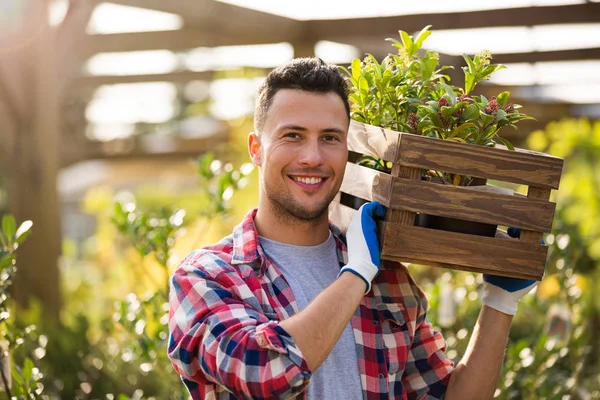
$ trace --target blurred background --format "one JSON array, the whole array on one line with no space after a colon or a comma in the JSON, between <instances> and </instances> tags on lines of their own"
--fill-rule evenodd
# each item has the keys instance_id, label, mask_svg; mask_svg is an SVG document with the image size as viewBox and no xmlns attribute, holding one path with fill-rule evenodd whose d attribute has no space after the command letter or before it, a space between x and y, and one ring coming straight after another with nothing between
<instances>
[{"instance_id":1,"label":"blurred background","mask_svg":"<svg viewBox=\"0 0 600 400\"><path fill-rule=\"evenodd\" d=\"M557 204L554 232L545 238L550 247L546 278L520 309L513 327L506 365L496 397L506 399L597 399L600 393L600 311L600 233L600 1L571 0L449 1L395 2L376 0L277 2L270 0L121 0L110 2L91 0L0 0L0 215L14 215L16 226L6 218L3 224L2 262L0 390L10 397L66 399L184 399L187 395L166 357L165 299L168 274L188 252L228 234L257 200L256 172L248 162L245 139L251 130L255 92L269 70L295 57L314 55L343 66L369 52L380 60L394 50L384 39L432 25L433 34L423 47L439 52L441 65L453 65L452 82L461 83L462 54L490 50L496 62L507 66L476 91L490 97L506 89L535 121L523 121L518 130L501 131L513 144L565 158L561 188L552 195ZM460 360L479 311L480 275L414 266L413 272L430 299L430 319L447 338L449 357ZM33 220L30 236L17 229L19 222Z\"/></svg>"}]
</instances>

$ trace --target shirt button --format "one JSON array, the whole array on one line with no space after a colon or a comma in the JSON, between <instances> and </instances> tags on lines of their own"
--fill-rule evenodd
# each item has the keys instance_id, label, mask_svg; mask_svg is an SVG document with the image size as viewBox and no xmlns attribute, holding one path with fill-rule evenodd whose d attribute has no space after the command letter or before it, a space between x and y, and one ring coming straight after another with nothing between
<instances>
[{"instance_id":1,"label":"shirt button","mask_svg":"<svg viewBox=\"0 0 600 400\"><path fill-rule=\"evenodd\" d=\"M379 379L384 379L384 375L381 373L379 373L378 376Z\"/></svg>"}]
</instances>

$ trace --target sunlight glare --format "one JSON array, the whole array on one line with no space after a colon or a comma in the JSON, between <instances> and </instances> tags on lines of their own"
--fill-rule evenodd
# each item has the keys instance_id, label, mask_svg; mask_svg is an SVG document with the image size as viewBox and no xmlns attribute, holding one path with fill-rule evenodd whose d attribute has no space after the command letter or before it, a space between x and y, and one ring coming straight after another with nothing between
<instances>
[{"instance_id":1,"label":"sunlight glare","mask_svg":"<svg viewBox=\"0 0 600 400\"><path fill-rule=\"evenodd\" d=\"M178 30L183 27L183 20L181 16L175 14L135 7L126 6L110 3L101 3L96 8L93 13L87 28L87 34L110 34L130 32L140 32L159 31Z\"/></svg>"}]
</instances>

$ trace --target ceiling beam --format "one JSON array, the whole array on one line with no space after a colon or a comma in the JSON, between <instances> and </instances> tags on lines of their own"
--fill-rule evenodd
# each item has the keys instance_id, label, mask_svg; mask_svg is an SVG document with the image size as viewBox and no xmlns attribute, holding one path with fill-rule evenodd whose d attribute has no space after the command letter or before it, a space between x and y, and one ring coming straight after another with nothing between
<instances>
[{"instance_id":1,"label":"ceiling beam","mask_svg":"<svg viewBox=\"0 0 600 400\"><path fill-rule=\"evenodd\" d=\"M300 31L302 22L296 20L268 13L228 4L212 0L129 0L111 0L111 2L118 4L167 12L180 15L184 20L185 27L205 32L217 31L225 35L246 35L251 36L255 34L264 35L262 34L278 35L285 32Z\"/></svg>"},{"instance_id":2,"label":"ceiling beam","mask_svg":"<svg viewBox=\"0 0 600 400\"><path fill-rule=\"evenodd\" d=\"M595 60L600 60L600 48L591 48L587 49L577 49L554 51L539 51L527 53L503 54L498 54L493 56L493 61L496 63L506 64L515 63L528 63L543 62L566 61Z\"/></svg>"},{"instance_id":3,"label":"ceiling beam","mask_svg":"<svg viewBox=\"0 0 600 400\"><path fill-rule=\"evenodd\" d=\"M437 13L413 15L390 16L388 17L306 21L306 31L322 39L346 42L353 37L359 38L364 37L397 37L399 29L409 32L417 32L427 25L432 25L434 30L478 28L527 26L553 24L586 23L600 22L600 3L584 3L583 4L556 6L531 7L448 13Z\"/></svg>"},{"instance_id":4,"label":"ceiling beam","mask_svg":"<svg viewBox=\"0 0 600 400\"><path fill-rule=\"evenodd\" d=\"M285 32L275 35L251 31L244 35L232 36L216 31L212 33L203 33L188 29L183 30L150 32L144 32L98 35L88 35L86 39L86 46L84 46L85 58L98 53L109 52L122 52L156 50L165 49L175 51L183 51L200 47L211 47L241 45L269 44L296 41L298 36L293 31Z\"/></svg>"},{"instance_id":5,"label":"ceiling beam","mask_svg":"<svg viewBox=\"0 0 600 400\"><path fill-rule=\"evenodd\" d=\"M72 94L73 93L92 90L103 85L155 82L185 83L193 81L211 81L217 79L233 78L256 77L265 76L271 70L264 68L247 67L238 69L213 71L183 71L161 74L128 75L118 76L111 75L89 76L83 76L76 79L68 86Z\"/></svg>"}]
</instances>

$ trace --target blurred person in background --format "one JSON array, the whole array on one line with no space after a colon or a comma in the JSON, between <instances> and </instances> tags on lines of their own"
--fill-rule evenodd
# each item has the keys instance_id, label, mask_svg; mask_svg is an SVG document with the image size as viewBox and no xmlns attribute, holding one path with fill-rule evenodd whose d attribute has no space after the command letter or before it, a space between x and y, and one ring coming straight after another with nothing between
<instances>
[{"instance_id":1,"label":"blurred person in background","mask_svg":"<svg viewBox=\"0 0 600 400\"><path fill-rule=\"evenodd\" d=\"M255 108L255 131L248 136L249 157L259 168L260 189L257 209L251 210L233 232L218 243L193 252L184 259L171 278L169 357L194 399L269 399L293 397L315 399L492 399L498 381L512 319L519 299L534 287L536 282L484 275L483 305L465 356L456 365L446 357L444 337L426 320L427 299L403 264L380 260L375 220L384 216L385 210L379 203L366 203L356 213L345 236L328 221L328 207L340 189L348 156L347 139L350 114L346 84L337 67L315 58L296 59L272 71L260 89Z\"/></svg>"}]
</instances>

